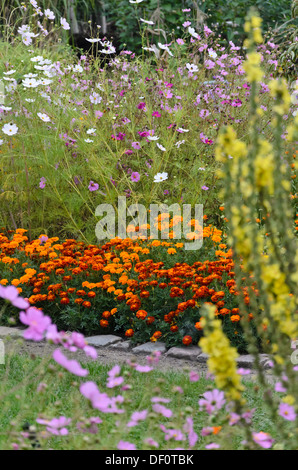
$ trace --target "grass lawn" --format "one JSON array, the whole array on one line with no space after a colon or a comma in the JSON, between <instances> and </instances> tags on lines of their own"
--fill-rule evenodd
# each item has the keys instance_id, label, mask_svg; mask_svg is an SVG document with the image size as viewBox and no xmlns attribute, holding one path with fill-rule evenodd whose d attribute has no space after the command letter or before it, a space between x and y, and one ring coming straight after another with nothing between
<instances>
[{"instance_id":1,"label":"grass lawn","mask_svg":"<svg viewBox=\"0 0 298 470\"><path fill-rule=\"evenodd\" d=\"M0 421L0 450L11 449L11 442L17 442L17 437L24 424L36 425L35 418L40 417L51 419L60 416L73 417L68 436L44 438L40 440L43 448L62 449L89 449L92 438L92 448L112 450L117 448L117 443L121 440L134 442L139 449L149 449L143 442L145 437L152 437L160 443L165 443L164 435L159 427L162 423L169 429L173 428L174 422L162 416L158 418L151 411L151 397L156 396L171 398L170 407L175 417L175 429L181 429L186 415L193 417L195 431L200 435L202 427L217 426L217 422L211 422L207 413L199 411L198 400L204 392L215 387L213 381L203 376L198 382L190 382L188 373L182 371L165 373L155 370L149 373L138 373L125 365L122 375L133 388L122 393L125 399L124 404L119 404L119 408L125 408L125 413L117 415L101 413L91 408L79 391L78 382L74 376L58 367L51 361L39 358L32 358L28 355L13 354L7 360L5 366L0 366L0 398L1 402ZM264 405L263 391L250 381L245 381L247 386L245 396L250 408L256 408L253 427L257 431L269 432L274 439L274 426ZM108 391L105 387L108 371L112 368L102 364L89 362L86 366L90 373L84 381L92 380L97 383L100 392ZM79 433L76 428L76 423L86 417L99 416L103 421L99 426L97 435ZM146 409L152 414L146 420L131 428L125 427L132 413ZM230 433L230 447L237 450L243 437ZM47 375L47 388L41 393L37 393L38 384L46 382L44 375ZM185 443L172 441L173 446L167 448L186 447ZM115 397L120 391L120 387L110 391ZM177 387L182 387L183 393L177 391ZM37 425L40 431L44 426ZM119 426L114 424L119 420ZM200 439L197 444L200 448Z\"/></svg>"}]
</instances>

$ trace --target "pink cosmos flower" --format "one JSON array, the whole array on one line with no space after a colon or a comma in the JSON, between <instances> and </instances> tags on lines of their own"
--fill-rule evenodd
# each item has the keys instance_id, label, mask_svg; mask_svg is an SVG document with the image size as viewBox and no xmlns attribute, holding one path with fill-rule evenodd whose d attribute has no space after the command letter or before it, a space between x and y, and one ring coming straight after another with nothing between
<instances>
[{"instance_id":1,"label":"pink cosmos flower","mask_svg":"<svg viewBox=\"0 0 298 470\"><path fill-rule=\"evenodd\" d=\"M88 188L90 192L97 191L99 189L99 185L98 184L93 182L94 181L90 181Z\"/></svg>"},{"instance_id":2,"label":"pink cosmos flower","mask_svg":"<svg viewBox=\"0 0 298 470\"><path fill-rule=\"evenodd\" d=\"M184 40L181 38L179 38L175 41L180 45L184 45Z\"/></svg>"},{"instance_id":3,"label":"pink cosmos flower","mask_svg":"<svg viewBox=\"0 0 298 470\"><path fill-rule=\"evenodd\" d=\"M170 403L171 401L171 400L166 398L160 397L152 397L151 400L152 403Z\"/></svg>"},{"instance_id":4,"label":"pink cosmos flower","mask_svg":"<svg viewBox=\"0 0 298 470\"><path fill-rule=\"evenodd\" d=\"M121 440L118 444L117 447L118 450L137 450L135 445L129 442L126 442Z\"/></svg>"},{"instance_id":5,"label":"pink cosmos flower","mask_svg":"<svg viewBox=\"0 0 298 470\"><path fill-rule=\"evenodd\" d=\"M43 338L44 334L47 330L51 324L51 320L48 316L44 316L43 312L34 307L30 307L24 312L20 312L20 321L24 324L30 327L24 331L23 336L26 340L41 341Z\"/></svg>"},{"instance_id":6,"label":"pink cosmos flower","mask_svg":"<svg viewBox=\"0 0 298 470\"><path fill-rule=\"evenodd\" d=\"M212 414L214 410L219 410L222 408L226 401L224 398L224 392L214 389L215 390L205 392L203 395L204 398L199 400L199 405L201 410L205 409L206 410L208 414Z\"/></svg>"},{"instance_id":7,"label":"pink cosmos flower","mask_svg":"<svg viewBox=\"0 0 298 470\"><path fill-rule=\"evenodd\" d=\"M75 360L70 360L58 349L56 349L53 353L52 357L55 361L56 362L68 371L73 374L80 377L84 377L88 375L89 371L85 369L83 369L79 363Z\"/></svg>"},{"instance_id":8,"label":"pink cosmos flower","mask_svg":"<svg viewBox=\"0 0 298 470\"><path fill-rule=\"evenodd\" d=\"M295 421L296 419L296 415L294 407L286 403L280 403L279 408L279 415L283 417L285 420L290 421Z\"/></svg>"},{"instance_id":9,"label":"pink cosmos flower","mask_svg":"<svg viewBox=\"0 0 298 470\"><path fill-rule=\"evenodd\" d=\"M43 176L40 180L39 187L40 189L44 189L46 185L46 178L44 177Z\"/></svg>"},{"instance_id":10,"label":"pink cosmos flower","mask_svg":"<svg viewBox=\"0 0 298 470\"><path fill-rule=\"evenodd\" d=\"M124 378L120 376L119 376L121 369L119 365L115 365L108 373L107 389L108 388L113 388L120 385L124 382Z\"/></svg>"},{"instance_id":11,"label":"pink cosmos flower","mask_svg":"<svg viewBox=\"0 0 298 470\"><path fill-rule=\"evenodd\" d=\"M144 441L144 443L152 447L158 448L159 446L158 442L157 442L151 438L146 438Z\"/></svg>"},{"instance_id":12,"label":"pink cosmos flower","mask_svg":"<svg viewBox=\"0 0 298 470\"><path fill-rule=\"evenodd\" d=\"M164 406L159 404L156 404L152 406L153 411L160 414L165 417L168 418L170 418L173 414L172 410L169 409Z\"/></svg>"},{"instance_id":13,"label":"pink cosmos flower","mask_svg":"<svg viewBox=\"0 0 298 470\"><path fill-rule=\"evenodd\" d=\"M164 425L160 425L160 429L165 433L165 440L167 441L171 439L173 439L176 441L184 441L185 439L185 435L178 429L167 429Z\"/></svg>"},{"instance_id":14,"label":"pink cosmos flower","mask_svg":"<svg viewBox=\"0 0 298 470\"><path fill-rule=\"evenodd\" d=\"M132 147L137 150L141 149L141 147L139 143L140 142L132 142Z\"/></svg>"},{"instance_id":15,"label":"pink cosmos flower","mask_svg":"<svg viewBox=\"0 0 298 470\"><path fill-rule=\"evenodd\" d=\"M5 287L1 285L0 286L0 297L9 302L14 306L20 309L26 309L30 306L29 302L21 297L19 297L19 292L15 286L9 286Z\"/></svg>"},{"instance_id":16,"label":"pink cosmos flower","mask_svg":"<svg viewBox=\"0 0 298 470\"><path fill-rule=\"evenodd\" d=\"M220 448L220 445L216 443L211 443L207 445L206 444L205 449L210 450L215 450Z\"/></svg>"},{"instance_id":17,"label":"pink cosmos flower","mask_svg":"<svg viewBox=\"0 0 298 470\"><path fill-rule=\"evenodd\" d=\"M59 418L55 418L51 420L37 419L36 422L42 425L46 425L48 427L46 428L48 432L54 435L59 435L63 436L68 435L68 431L66 427L70 425L71 421L71 419L62 416Z\"/></svg>"},{"instance_id":18,"label":"pink cosmos flower","mask_svg":"<svg viewBox=\"0 0 298 470\"><path fill-rule=\"evenodd\" d=\"M141 110L146 108L146 103L144 102L140 102L137 106L137 108Z\"/></svg>"},{"instance_id":19,"label":"pink cosmos flower","mask_svg":"<svg viewBox=\"0 0 298 470\"><path fill-rule=\"evenodd\" d=\"M80 386L80 391L84 397L91 401L92 407L99 410L104 413L122 413L125 411L118 408L116 403L123 402L123 397L121 396L111 398L105 393L100 393L96 384L90 381L85 383Z\"/></svg>"},{"instance_id":20,"label":"pink cosmos flower","mask_svg":"<svg viewBox=\"0 0 298 470\"><path fill-rule=\"evenodd\" d=\"M198 374L194 371L190 371L189 376L190 383L191 382L195 382L199 381L200 378Z\"/></svg>"},{"instance_id":21,"label":"pink cosmos flower","mask_svg":"<svg viewBox=\"0 0 298 470\"><path fill-rule=\"evenodd\" d=\"M198 435L194 432L193 425L193 419L190 417L188 417L184 426L184 431L188 433L189 446L192 447L195 445L198 439Z\"/></svg>"},{"instance_id":22,"label":"pink cosmos flower","mask_svg":"<svg viewBox=\"0 0 298 470\"><path fill-rule=\"evenodd\" d=\"M141 373L147 373L153 370L153 368L147 365L143 366L138 364L135 366L135 370Z\"/></svg>"},{"instance_id":23,"label":"pink cosmos flower","mask_svg":"<svg viewBox=\"0 0 298 470\"><path fill-rule=\"evenodd\" d=\"M137 172L133 172L131 175L131 181L136 182L138 182L140 179L140 174Z\"/></svg>"},{"instance_id":24,"label":"pink cosmos flower","mask_svg":"<svg viewBox=\"0 0 298 470\"><path fill-rule=\"evenodd\" d=\"M139 422L139 421L143 421L146 419L148 412L147 410L145 410L138 412L138 411L133 413L131 417L131 420L128 422L127 427L132 427L136 426Z\"/></svg>"},{"instance_id":25,"label":"pink cosmos flower","mask_svg":"<svg viewBox=\"0 0 298 470\"><path fill-rule=\"evenodd\" d=\"M261 446L263 448L268 449L272 447L274 441L268 433L263 432L259 432L259 433L254 432L252 433L254 442Z\"/></svg>"},{"instance_id":26,"label":"pink cosmos flower","mask_svg":"<svg viewBox=\"0 0 298 470\"><path fill-rule=\"evenodd\" d=\"M83 350L85 353L87 357L91 357L92 359L96 359L97 357L97 352L95 348L91 346L87 345L83 348Z\"/></svg>"}]
</instances>

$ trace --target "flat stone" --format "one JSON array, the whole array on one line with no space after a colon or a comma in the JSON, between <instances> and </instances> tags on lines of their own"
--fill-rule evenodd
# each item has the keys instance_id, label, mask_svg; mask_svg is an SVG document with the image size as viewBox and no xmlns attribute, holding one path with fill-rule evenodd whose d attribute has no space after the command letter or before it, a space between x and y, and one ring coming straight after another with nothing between
<instances>
[{"instance_id":1,"label":"flat stone","mask_svg":"<svg viewBox=\"0 0 298 470\"><path fill-rule=\"evenodd\" d=\"M254 367L254 356L248 354L246 355L242 355L238 357L236 361L239 368L249 368L249 369Z\"/></svg>"},{"instance_id":2,"label":"flat stone","mask_svg":"<svg viewBox=\"0 0 298 470\"><path fill-rule=\"evenodd\" d=\"M209 357L209 355L205 353L202 352L202 353L198 355L196 359L198 363L206 364Z\"/></svg>"},{"instance_id":3,"label":"flat stone","mask_svg":"<svg viewBox=\"0 0 298 470\"><path fill-rule=\"evenodd\" d=\"M121 341L123 342L118 342L114 344L111 345L111 348L117 350L127 350L131 349L132 346L131 341Z\"/></svg>"},{"instance_id":4,"label":"flat stone","mask_svg":"<svg viewBox=\"0 0 298 470\"><path fill-rule=\"evenodd\" d=\"M7 336L14 337L23 337L23 332L25 331L18 328L6 327L2 326L1 328L0 326L0 337L9 337Z\"/></svg>"},{"instance_id":5,"label":"flat stone","mask_svg":"<svg viewBox=\"0 0 298 470\"><path fill-rule=\"evenodd\" d=\"M158 342L148 342L134 348L131 350L135 353L144 354L150 354L157 351L164 353L166 352L166 348L165 343L156 341Z\"/></svg>"},{"instance_id":6,"label":"flat stone","mask_svg":"<svg viewBox=\"0 0 298 470\"><path fill-rule=\"evenodd\" d=\"M114 335L96 335L98 336L94 336L85 338L88 344L89 345L95 347L105 347L122 341L122 338Z\"/></svg>"},{"instance_id":7,"label":"flat stone","mask_svg":"<svg viewBox=\"0 0 298 470\"><path fill-rule=\"evenodd\" d=\"M198 357L201 353L201 349L199 347L195 346L192 346L188 347L173 347L168 351L166 355L170 357L172 357L180 359L191 360L196 361Z\"/></svg>"},{"instance_id":8,"label":"flat stone","mask_svg":"<svg viewBox=\"0 0 298 470\"><path fill-rule=\"evenodd\" d=\"M263 369L271 369L271 360L269 356L265 354L260 354L260 363Z\"/></svg>"}]
</instances>

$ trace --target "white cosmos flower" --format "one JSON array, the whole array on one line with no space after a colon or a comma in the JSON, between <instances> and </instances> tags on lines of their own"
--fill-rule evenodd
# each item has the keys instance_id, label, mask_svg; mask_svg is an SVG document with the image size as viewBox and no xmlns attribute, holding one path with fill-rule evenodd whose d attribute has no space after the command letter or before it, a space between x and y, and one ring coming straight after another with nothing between
<instances>
[{"instance_id":1,"label":"white cosmos flower","mask_svg":"<svg viewBox=\"0 0 298 470\"><path fill-rule=\"evenodd\" d=\"M28 35L23 35L22 38L22 42L27 46L31 44L32 44L32 38Z\"/></svg>"},{"instance_id":2,"label":"white cosmos flower","mask_svg":"<svg viewBox=\"0 0 298 470\"><path fill-rule=\"evenodd\" d=\"M101 39L99 38L85 38L85 40L91 43L94 43L101 42Z\"/></svg>"},{"instance_id":3,"label":"white cosmos flower","mask_svg":"<svg viewBox=\"0 0 298 470\"><path fill-rule=\"evenodd\" d=\"M92 134L93 136L96 132L96 129L95 128L91 128L87 130L86 133L90 135Z\"/></svg>"},{"instance_id":4,"label":"white cosmos flower","mask_svg":"<svg viewBox=\"0 0 298 470\"><path fill-rule=\"evenodd\" d=\"M78 64L73 67L73 72L79 72L79 73L83 72L83 67L80 65Z\"/></svg>"},{"instance_id":5,"label":"white cosmos flower","mask_svg":"<svg viewBox=\"0 0 298 470\"><path fill-rule=\"evenodd\" d=\"M47 9L44 12L45 17L49 19L49 20L53 20L55 19L55 15L54 14L51 10Z\"/></svg>"},{"instance_id":6,"label":"white cosmos flower","mask_svg":"<svg viewBox=\"0 0 298 470\"><path fill-rule=\"evenodd\" d=\"M194 64L187 63L186 66L187 69L191 72L197 72L198 70L198 66Z\"/></svg>"},{"instance_id":7,"label":"white cosmos flower","mask_svg":"<svg viewBox=\"0 0 298 470\"><path fill-rule=\"evenodd\" d=\"M141 21L149 25L153 25L156 24L152 21L150 21L140 18L140 22Z\"/></svg>"},{"instance_id":8,"label":"white cosmos flower","mask_svg":"<svg viewBox=\"0 0 298 470\"><path fill-rule=\"evenodd\" d=\"M9 111L13 108L10 107L7 107L3 105L0 105L0 110L5 111Z\"/></svg>"},{"instance_id":9,"label":"white cosmos flower","mask_svg":"<svg viewBox=\"0 0 298 470\"><path fill-rule=\"evenodd\" d=\"M36 78L25 78L26 79L22 80L22 83L25 88L35 88L40 85L40 81L35 79Z\"/></svg>"},{"instance_id":10,"label":"white cosmos flower","mask_svg":"<svg viewBox=\"0 0 298 470\"><path fill-rule=\"evenodd\" d=\"M149 136L151 135L147 136L148 140L152 141L156 141L160 139L159 138L158 136Z\"/></svg>"},{"instance_id":11,"label":"white cosmos flower","mask_svg":"<svg viewBox=\"0 0 298 470\"><path fill-rule=\"evenodd\" d=\"M166 148L161 145L162 144L157 143L157 147L164 152L166 151Z\"/></svg>"},{"instance_id":12,"label":"white cosmos flower","mask_svg":"<svg viewBox=\"0 0 298 470\"><path fill-rule=\"evenodd\" d=\"M144 0L130 0L128 1L132 4L138 4L142 2Z\"/></svg>"},{"instance_id":13,"label":"white cosmos flower","mask_svg":"<svg viewBox=\"0 0 298 470\"><path fill-rule=\"evenodd\" d=\"M51 121L49 116L47 114L43 113L37 113L38 117L43 121L45 122L49 122Z\"/></svg>"},{"instance_id":14,"label":"white cosmos flower","mask_svg":"<svg viewBox=\"0 0 298 470\"><path fill-rule=\"evenodd\" d=\"M3 139L0 139L0 146L4 143Z\"/></svg>"},{"instance_id":15,"label":"white cosmos flower","mask_svg":"<svg viewBox=\"0 0 298 470\"><path fill-rule=\"evenodd\" d=\"M91 103L96 104L100 104L102 100L101 96L97 93L93 91L91 95L89 96Z\"/></svg>"},{"instance_id":16,"label":"white cosmos flower","mask_svg":"<svg viewBox=\"0 0 298 470\"><path fill-rule=\"evenodd\" d=\"M9 93L14 91L17 87L17 82L15 81L9 84L10 85L5 86L5 90Z\"/></svg>"},{"instance_id":17,"label":"white cosmos flower","mask_svg":"<svg viewBox=\"0 0 298 470\"><path fill-rule=\"evenodd\" d=\"M190 35L197 39L199 37L198 33L196 33L195 29L191 27L188 27L188 31Z\"/></svg>"},{"instance_id":18,"label":"white cosmos flower","mask_svg":"<svg viewBox=\"0 0 298 470\"><path fill-rule=\"evenodd\" d=\"M29 74L24 74L24 77L27 78L34 78L38 76L38 74L28 73Z\"/></svg>"},{"instance_id":19,"label":"white cosmos flower","mask_svg":"<svg viewBox=\"0 0 298 470\"><path fill-rule=\"evenodd\" d=\"M22 35L26 33L30 32L30 26L28 25L22 25L22 26L18 28L18 33Z\"/></svg>"},{"instance_id":20,"label":"white cosmos flower","mask_svg":"<svg viewBox=\"0 0 298 470\"><path fill-rule=\"evenodd\" d=\"M208 51L209 55L212 59L216 59L217 58L217 54L213 49L209 49Z\"/></svg>"},{"instance_id":21,"label":"white cosmos flower","mask_svg":"<svg viewBox=\"0 0 298 470\"><path fill-rule=\"evenodd\" d=\"M181 128L178 128L177 131L179 131L181 133L185 133L189 132L189 130Z\"/></svg>"},{"instance_id":22,"label":"white cosmos flower","mask_svg":"<svg viewBox=\"0 0 298 470\"><path fill-rule=\"evenodd\" d=\"M157 173L154 177L154 182L160 182L164 181L168 179L168 173L164 172L162 173Z\"/></svg>"},{"instance_id":23,"label":"white cosmos flower","mask_svg":"<svg viewBox=\"0 0 298 470\"><path fill-rule=\"evenodd\" d=\"M18 130L18 126L17 128L16 124L8 123L9 124L5 124L2 128L2 132L7 135L13 135L17 134Z\"/></svg>"},{"instance_id":24,"label":"white cosmos flower","mask_svg":"<svg viewBox=\"0 0 298 470\"><path fill-rule=\"evenodd\" d=\"M147 51L150 51L155 52L155 49L152 47L143 47L141 48Z\"/></svg>"},{"instance_id":25,"label":"white cosmos flower","mask_svg":"<svg viewBox=\"0 0 298 470\"><path fill-rule=\"evenodd\" d=\"M94 141L88 138L83 140L87 143L90 143L94 142Z\"/></svg>"},{"instance_id":26,"label":"white cosmos flower","mask_svg":"<svg viewBox=\"0 0 298 470\"><path fill-rule=\"evenodd\" d=\"M167 51L171 57L172 55L173 57L173 55L168 46L166 45L164 45L160 43L158 43L159 48Z\"/></svg>"},{"instance_id":27,"label":"white cosmos flower","mask_svg":"<svg viewBox=\"0 0 298 470\"><path fill-rule=\"evenodd\" d=\"M16 72L16 70L9 70L11 71L3 72L4 75L10 75Z\"/></svg>"},{"instance_id":28,"label":"white cosmos flower","mask_svg":"<svg viewBox=\"0 0 298 470\"><path fill-rule=\"evenodd\" d=\"M106 54L112 54L116 52L116 48L114 46L110 45L109 44L107 49L103 49L99 52Z\"/></svg>"},{"instance_id":29,"label":"white cosmos flower","mask_svg":"<svg viewBox=\"0 0 298 470\"><path fill-rule=\"evenodd\" d=\"M46 86L50 84L51 82L52 84L52 80L48 79L41 79L40 82L40 84Z\"/></svg>"},{"instance_id":30,"label":"white cosmos flower","mask_svg":"<svg viewBox=\"0 0 298 470\"><path fill-rule=\"evenodd\" d=\"M25 98L25 101L31 103L35 102L35 99L33 99Z\"/></svg>"},{"instance_id":31,"label":"white cosmos flower","mask_svg":"<svg viewBox=\"0 0 298 470\"><path fill-rule=\"evenodd\" d=\"M65 18L60 18L60 23L62 27L64 30L68 30L70 29L70 25L69 24Z\"/></svg>"},{"instance_id":32,"label":"white cosmos flower","mask_svg":"<svg viewBox=\"0 0 298 470\"><path fill-rule=\"evenodd\" d=\"M30 60L33 62L39 62L44 60L45 59L41 56L35 56L37 57L32 57Z\"/></svg>"},{"instance_id":33,"label":"white cosmos flower","mask_svg":"<svg viewBox=\"0 0 298 470\"><path fill-rule=\"evenodd\" d=\"M181 145L185 143L185 140L181 140L183 141L179 141L175 143L175 146L179 149Z\"/></svg>"}]
</instances>

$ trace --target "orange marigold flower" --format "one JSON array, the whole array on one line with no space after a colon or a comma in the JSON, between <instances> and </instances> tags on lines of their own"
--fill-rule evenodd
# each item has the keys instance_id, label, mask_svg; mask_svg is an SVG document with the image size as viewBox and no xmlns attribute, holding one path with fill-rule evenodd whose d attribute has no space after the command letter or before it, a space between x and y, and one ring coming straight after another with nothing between
<instances>
[{"instance_id":1,"label":"orange marigold flower","mask_svg":"<svg viewBox=\"0 0 298 470\"><path fill-rule=\"evenodd\" d=\"M234 322L239 322L240 320L240 316L238 315L232 315L231 317L231 321Z\"/></svg>"},{"instance_id":2,"label":"orange marigold flower","mask_svg":"<svg viewBox=\"0 0 298 470\"><path fill-rule=\"evenodd\" d=\"M140 319L144 320L146 318L147 314L148 313L144 310L138 310L136 314L136 316L139 320Z\"/></svg>"},{"instance_id":3,"label":"orange marigold flower","mask_svg":"<svg viewBox=\"0 0 298 470\"><path fill-rule=\"evenodd\" d=\"M63 305L65 305L69 304L69 299L67 297L63 297L63 299L62 297L60 303Z\"/></svg>"},{"instance_id":4,"label":"orange marigold flower","mask_svg":"<svg viewBox=\"0 0 298 470\"><path fill-rule=\"evenodd\" d=\"M177 332L179 329L177 325L172 325L170 328L171 331L173 332Z\"/></svg>"},{"instance_id":5,"label":"orange marigold flower","mask_svg":"<svg viewBox=\"0 0 298 470\"><path fill-rule=\"evenodd\" d=\"M145 290L143 290L142 292L141 290L140 297L143 298L148 298L150 296L150 292Z\"/></svg>"},{"instance_id":6,"label":"orange marigold flower","mask_svg":"<svg viewBox=\"0 0 298 470\"><path fill-rule=\"evenodd\" d=\"M89 298L94 298L96 295L97 294L93 291L89 291L87 295L88 295Z\"/></svg>"},{"instance_id":7,"label":"orange marigold flower","mask_svg":"<svg viewBox=\"0 0 298 470\"><path fill-rule=\"evenodd\" d=\"M162 336L162 332L160 331L156 331L152 336L150 339L150 341L155 342Z\"/></svg>"},{"instance_id":8,"label":"orange marigold flower","mask_svg":"<svg viewBox=\"0 0 298 470\"><path fill-rule=\"evenodd\" d=\"M196 322L195 324L195 328L199 331L201 331L203 329L201 323L202 322Z\"/></svg>"},{"instance_id":9,"label":"orange marigold flower","mask_svg":"<svg viewBox=\"0 0 298 470\"><path fill-rule=\"evenodd\" d=\"M102 313L102 317L105 319L107 319L111 316L111 312L109 311L105 311Z\"/></svg>"},{"instance_id":10,"label":"orange marigold flower","mask_svg":"<svg viewBox=\"0 0 298 470\"><path fill-rule=\"evenodd\" d=\"M103 328L107 328L109 326L109 322L106 320L100 320L100 322L99 322L101 327Z\"/></svg>"},{"instance_id":11,"label":"orange marigold flower","mask_svg":"<svg viewBox=\"0 0 298 470\"><path fill-rule=\"evenodd\" d=\"M192 337L189 335L187 335L183 337L182 342L184 345L188 345L192 344Z\"/></svg>"},{"instance_id":12,"label":"orange marigold flower","mask_svg":"<svg viewBox=\"0 0 298 470\"><path fill-rule=\"evenodd\" d=\"M134 330L132 329L128 329L127 331L126 329L125 336L128 337L132 337L134 334Z\"/></svg>"},{"instance_id":13,"label":"orange marigold flower","mask_svg":"<svg viewBox=\"0 0 298 470\"><path fill-rule=\"evenodd\" d=\"M149 316L146 321L147 325L148 325L152 324L155 320L155 317L153 316Z\"/></svg>"}]
</instances>

